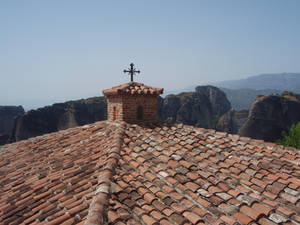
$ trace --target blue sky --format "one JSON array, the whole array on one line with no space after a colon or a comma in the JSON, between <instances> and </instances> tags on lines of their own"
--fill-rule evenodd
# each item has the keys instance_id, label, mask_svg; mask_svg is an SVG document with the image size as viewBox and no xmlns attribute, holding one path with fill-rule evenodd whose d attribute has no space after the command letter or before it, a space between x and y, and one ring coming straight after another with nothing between
<instances>
[{"instance_id":1,"label":"blue sky","mask_svg":"<svg viewBox=\"0 0 300 225\"><path fill-rule=\"evenodd\" d=\"M102 95L102 90L130 80L122 72L132 61L142 73L134 78L137 81L171 90L183 89L190 86L217 81L242 78L263 73L300 72L300 0L209 0L205 1L197 0L180 1L172 0L100 1L52 0L45 1L35 0L21 0L19 1L0 1L0 105L23 105L27 109L69 100Z\"/></svg>"}]
</instances>

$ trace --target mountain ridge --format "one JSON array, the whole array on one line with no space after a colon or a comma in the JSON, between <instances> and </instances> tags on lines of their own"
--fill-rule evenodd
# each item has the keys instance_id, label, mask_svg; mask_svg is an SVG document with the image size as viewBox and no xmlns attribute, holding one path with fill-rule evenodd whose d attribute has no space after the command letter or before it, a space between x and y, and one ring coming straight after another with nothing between
<instances>
[{"instance_id":1,"label":"mountain ridge","mask_svg":"<svg viewBox=\"0 0 300 225\"><path fill-rule=\"evenodd\" d=\"M270 74L262 74L248 77L243 79L231 80L217 82L213 82L210 84L219 87L231 89L241 89L246 88L256 90L272 89L284 91L290 91L298 93L300 93L300 73L274 73Z\"/></svg>"}]
</instances>

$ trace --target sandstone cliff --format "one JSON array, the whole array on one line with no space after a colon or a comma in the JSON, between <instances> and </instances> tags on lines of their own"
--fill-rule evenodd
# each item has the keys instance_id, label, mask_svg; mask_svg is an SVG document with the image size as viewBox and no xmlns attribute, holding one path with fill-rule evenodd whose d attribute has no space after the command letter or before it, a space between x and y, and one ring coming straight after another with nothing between
<instances>
[{"instance_id":1,"label":"sandstone cliff","mask_svg":"<svg viewBox=\"0 0 300 225\"><path fill-rule=\"evenodd\" d=\"M289 92L285 92L281 95L273 95L261 96L256 99L252 104L249 113L249 117L241 128L238 133L242 136L245 136L258 139L262 139L266 141L275 141L281 137L282 131L288 131L291 125L297 123L300 119L300 95Z\"/></svg>"},{"instance_id":2,"label":"sandstone cliff","mask_svg":"<svg viewBox=\"0 0 300 225\"><path fill-rule=\"evenodd\" d=\"M24 110L22 106L0 106L0 145L3 144L7 143L8 140L14 127L15 118L18 116L22 115L24 114Z\"/></svg>"},{"instance_id":3,"label":"sandstone cliff","mask_svg":"<svg viewBox=\"0 0 300 225\"><path fill-rule=\"evenodd\" d=\"M192 125L199 127L210 128L215 128L215 127L220 116L227 112L231 108L230 103L227 99L224 93L219 89L215 87L211 86L199 86L195 88L195 92L182 93L177 95L169 95L159 101L159 115L161 120L165 120L181 122L185 124Z\"/></svg>"},{"instance_id":4,"label":"sandstone cliff","mask_svg":"<svg viewBox=\"0 0 300 225\"><path fill-rule=\"evenodd\" d=\"M232 108L238 111L243 110L249 110L250 107L253 101L260 95L280 94L284 91L269 89L260 90L246 89L232 89L220 88L226 95L227 99L230 101Z\"/></svg>"},{"instance_id":5,"label":"sandstone cliff","mask_svg":"<svg viewBox=\"0 0 300 225\"><path fill-rule=\"evenodd\" d=\"M0 106L0 134L10 134L13 129L14 125L14 119L18 116L22 115L25 113L23 107L21 106Z\"/></svg>"},{"instance_id":6,"label":"sandstone cliff","mask_svg":"<svg viewBox=\"0 0 300 225\"><path fill-rule=\"evenodd\" d=\"M198 86L194 92L183 93L176 95L169 95L164 98L159 97L158 106L160 120L164 120L180 122L190 125L207 128L211 128L226 132L259 139L263 139L267 141L274 141L281 137L282 131L288 131L291 125L300 120L300 95L295 94L288 92L284 92L282 96L278 95L259 96L253 103L249 112L247 110L237 111L230 109L230 103L223 92L218 88L211 86ZM17 141L67 128L90 123L100 120L106 120L106 102L103 96L93 98L56 104L35 110L30 111L25 114L18 117L11 135L8 133L0 134L0 144L6 143L9 136L11 141ZM12 127L13 119L8 126L7 121L3 122L2 129ZM24 112L21 107L20 113Z\"/></svg>"},{"instance_id":7,"label":"sandstone cliff","mask_svg":"<svg viewBox=\"0 0 300 225\"><path fill-rule=\"evenodd\" d=\"M11 141L17 141L67 128L90 123L100 120L106 120L106 102L103 96L88 99L55 104L38 109L29 111L24 115L17 118L14 130L11 137ZM159 119L162 120L178 121L190 125L194 125L199 127L214 128L220 116L230 109L230 104L224 93L217 88L210 86L200 86L196 88L195 92L184 93L176 95L169 95L164 99L159 96L158 103Z\"/></svg>"},{"instance_id":8,"label":"sandstone cliff","mask_svg":"<svg viewBox=\"0 0 300 225\"><path fill-rule=\"evenodd\" d=\"M90 123L97 121L106 119L106 102L104 97L95 97L93 98L85 99L74 101L70 101L63 103L58 103L51 106L47 106L36 110L32 110L23 115L18 117L11 137L11 141L17 141L40 135L47 133L54 132L58 130L69 128Z\"/></svg>"},{"instance_id":9,"label":"sandstone cliff","mask_svg":"<svg viewBox=\"0 0 300 225\"><path fill-rule=\"evenodd\" d=\"M249 111L247 110L236 111L232 109L222 115L217 123L216 130L233 134L237 134L239 130L247 120Z\"/></svg>"}]
</instances>

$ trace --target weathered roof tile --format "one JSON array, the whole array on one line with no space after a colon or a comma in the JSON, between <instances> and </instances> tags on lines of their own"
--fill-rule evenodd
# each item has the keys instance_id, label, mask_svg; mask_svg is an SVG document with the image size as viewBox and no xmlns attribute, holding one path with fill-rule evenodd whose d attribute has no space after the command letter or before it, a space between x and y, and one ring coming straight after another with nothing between
<instances>
[{"instance_id":1,"label":"weathered roof tile","mask_svg":"<svg viewBox=\"0 0 300 225\"><path fill-rule=\"evenodd\" d=\"M126 94L144 94L159 95L163 93L163 88L158 88L150 86L145 85L142 83L133 82L129 82L129 83L122 84L111 88L109 89L103 90L103 94L107 96L109 95Z\"/></svg>"},{"instance_id":2,"label":"weathered roof tile","mask_svg":"<svg viewBox=\"0 0 300 225\"><path fill-rule=\"evenodd\" d=\"M145 125L103 122L69 129L4 146L0 150L0 223L25 223L31 224L47 222L51 224L103 224L107 222L114 224L229 224L249 224L300 223L299 214L299 194L300 188L299 151L291 148L287 149L275 145L205 129L175 124L153 124Z\"/></svg>"}]
</instances>

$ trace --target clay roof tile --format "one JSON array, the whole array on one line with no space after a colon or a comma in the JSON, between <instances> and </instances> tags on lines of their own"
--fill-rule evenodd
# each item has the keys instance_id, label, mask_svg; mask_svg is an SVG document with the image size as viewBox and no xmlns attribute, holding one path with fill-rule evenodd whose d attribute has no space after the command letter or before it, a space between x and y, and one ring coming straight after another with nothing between
<instances>
[{"instance_id":1,"label":"clay roof tile","mask_svg":"<svg viewBox=\"0 0 300 225\"><path fill-rule=\"evenodd\" d=\"M273 224L286 222L296 224L300 222L299 209L298 211L300 190L299 150L230 135L210 130L177 124L132 124L104 122L69 129L0 147L0 222L6 224L13 222L33 224L46 222L52 224L105 224L105 222L123 224L219 224L223 223L236 224L264 223ZM117 91L145 93L148 89L141 84L125 84L119 86Z\"/></svg>"},{"instance_id":2,"label":"clay roof tile","mask_svg":"<svg viewBox=\"0 0 300 225\"><path fill-rule=\"evenodd\" d=\"M159 95L163 93L163 88L158 88L150 86L144 85L143 83L131 82L130 83L126 83L118 86L113 87L109 89L103 90L103 94L106 96L114 95L119 94L152 94Z\"/></svg>"}]
</instances>

